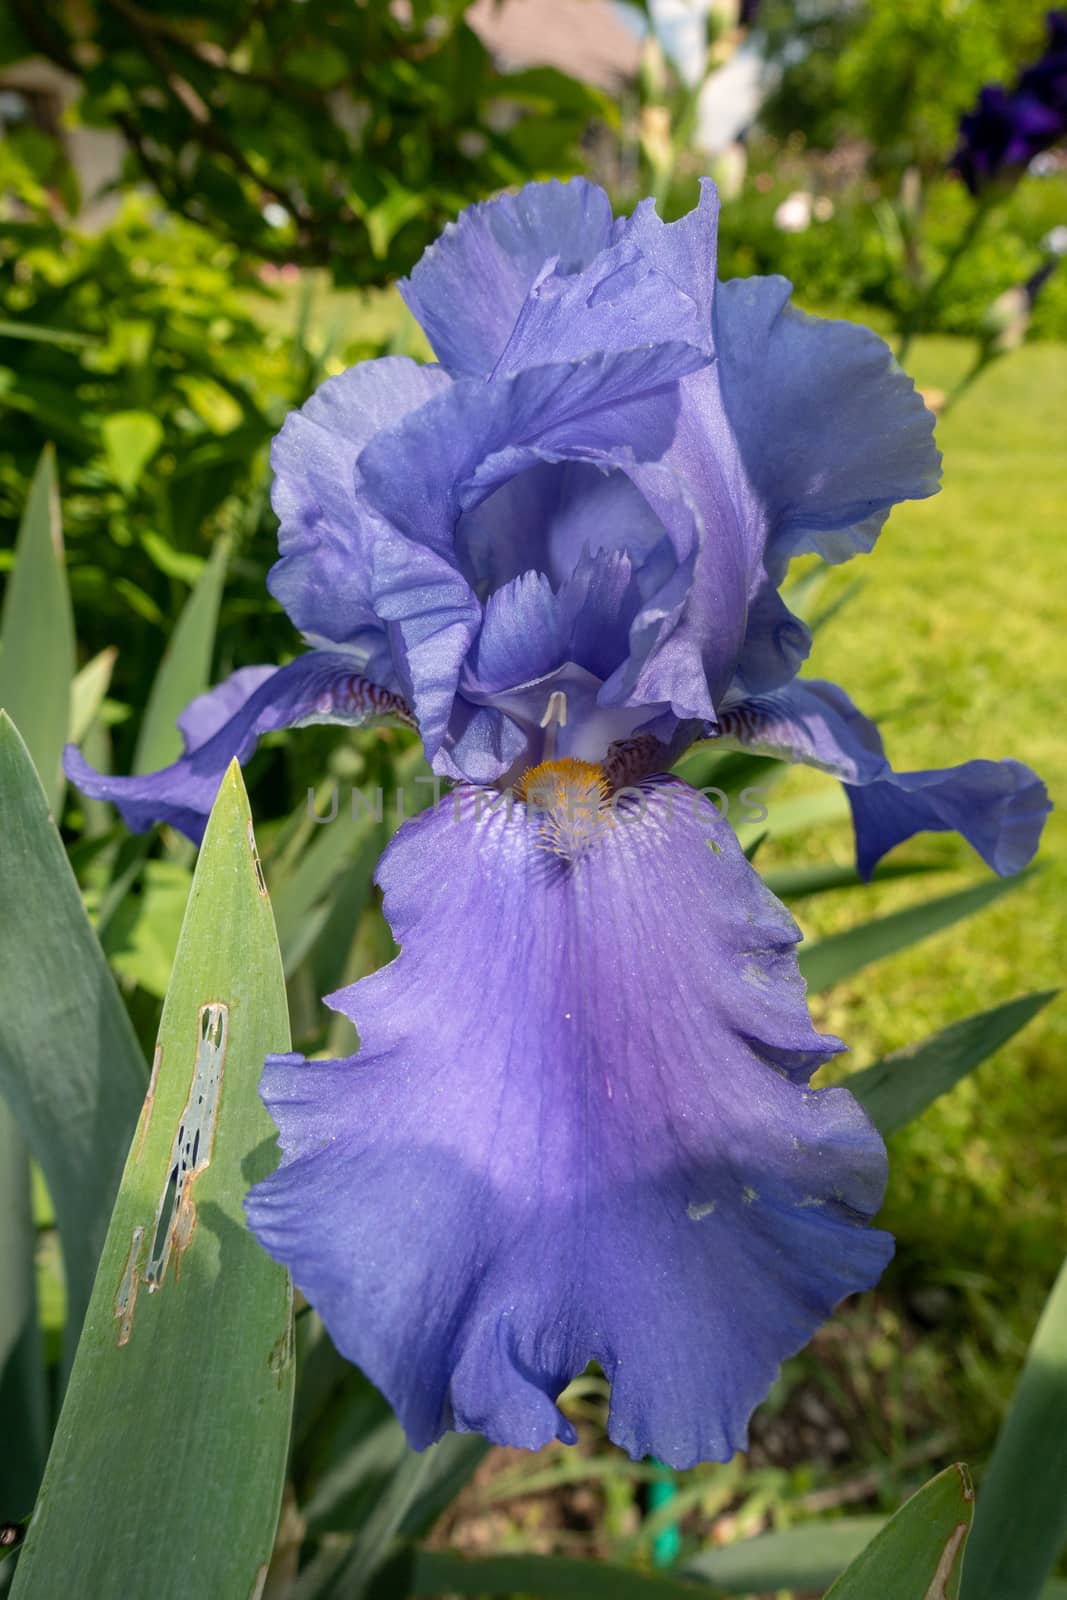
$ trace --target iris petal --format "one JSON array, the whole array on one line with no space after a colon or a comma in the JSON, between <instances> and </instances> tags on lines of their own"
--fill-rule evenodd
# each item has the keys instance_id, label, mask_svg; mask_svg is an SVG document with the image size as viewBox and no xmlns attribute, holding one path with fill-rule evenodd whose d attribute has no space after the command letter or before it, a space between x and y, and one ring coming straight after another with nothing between
<instances>
[{"instance_id":1,"label":"iris petal","mask_svg":"<svg viewBox=\"0 0 1067 1600\"><path fill-rule=\"evenodd\" d=\"M557 591L543 573L531 571L495 592L486 604L484 621L472 663L472 680L487 694L525 684L570 661L604 680L627 654L629 629L640 604L640 593L634 579L631 561L624 551L586 552Z\"/></svg>"},{"instance_id":2,"label":"iris petal","mask_svg":"<svg viewBox=\"0 0 1067 1600\"><path fill-rule=\"evenodd\" d=\"M720 284L715 301L717 366L722 401L744 466L749 517L763 530L765 571L780 582L791 556L814 550L834 563L871 548L892 506L901 500L929 497L939 488L940 455L933 442L934 421L910 379L896 364L886 343L858 325L809 316L788 306L791 286L783 277L734 279Z\"/></svg>"},{"instance_id":3,"label":"iris petal","mask_svg":"<svg viewBox=\"0 0 1067 1600\"><path fill-rule=\"evenodd\" d=\"M417 534L409 538L388 524L366 495L358 460L361 448L452 385L442 368L420 366L405 358L386 358L359 366L326 381L301 410L290 415L272 449L275 477L273 501L280 523L279 540L282 556L267 580L272 593L314 644L343 645L357 655L368 678L401 694L413 706L430 755L439 747L449 719L461 665L478 627L480 607L451 560L451 549L430 550Z\"/></svg>"},{"instance_id":4,"label":"iris petal","mask_svg":"<svg viewBox=\"0 0 1067 1600\"><path fill-rule=\"evenodd\" d=\"M459 517L481 503L498 486L545 459L592 461L604 467L623 466L637 456L652 460L669 447L677 416L676 380L707 362L704 353L680 340L648 347L598 353L583 359L530 368L488 384L464 379L370 441L358 461L366 492L376 510L398 531L451 558L455 551L455 528Z\"/></svg>"},{"instance_id":5,"label":"iris petal","mask_svg":"<svg viewBox=\"0 0 1067 1600\"><path fill-rule=\"evenodd\" d=\"M411 274L398 285L406 303L425 330L442 365L458 376L489 376L507 342L530 289L548 261L556 259L560 273L574 273L590 263L612 242L613 220L611 204L603 190L583 179L527 185L516 194L468 208L426 252Z\"/></svg>"},{"instance_id":6,"label":"iris petal","mask_svg":"<svg viewBox=\"0 0 1067 1600\"><path fill-rule=\"evenodd\" d=\"M274 476L272 503L279 520L279 559L269 575L268 587L303 633L336 644L349 643L364 628L382 626L375 613L374 550L388 531L360 495L356 462L360 451L371 438L450 385L447 375L438 367L419 365L407 358L389 357L361 364L325 381L301 409L290 414L271 448Z\"/></svg>"},{"instance_id":7,"label":"iris petal","mask_svg":"<svg viewBox=\"0 0 1067 1600\"><path fill-rule=\"evenodd\" d=\"M697 318L704 327L710 327L716 284L717 235L720 204L717 190L711 179L701 178L698 205L675 222L666 223L659 217L654 198L643 199L629 218L620 219L616 225L617 236L638 247L649 262L693 303Z\"/></svg>"},{"instance_id":8,"label":"iris petal","mask_svg":"<svg viewBox=\"0 0 1067 1600\"><path fill-rule=\"evenodd\" d=\"M764 581L749 602L744 638L734 677L729 690L729 699L767 693L776 689L793 679L810 653L813 636L807 626L791 612L772 582Z\"/></svg>"},{"instance_id":9,"label":"iris petal","mask_svg":"<svg viewBox=\"0 0 1067 1600\"><path fill-rule=\"evenodd\" d=\"M250 757L262 733L321 721L359 725L379 716L409 716L403 700L360 676L350 656L314 650L279 669L256 667L242 669L219 687L191 703L178 722L186 742L186 753L171 766L144 776L112 777L93 770L74 744L66 747L63 765L68 776L86 795L115 803L131 831L144 831L158 821L168 823L199 843L224 772L234 758L242 762Z\"/></svg>"},{"instance_id":10,"label":"iris petal","mask_svg":"<svg viewBox=\"0 0 1067 1600\"><path fill-rule=\"evenodd\" d=\"M897 844L921 831L958 831L994 871L1003 876L1020 872L1034 856L1051 805L1045 785L1030 768L1014 760L973 760L954 768L896 773L885 757L878 729L835 684L812 679L741 703L720 715L721 736L727 744L817 767L841 779L852 807L859 874L868 878L881 857Z\"/></svg>"},{"instance_id":11,"label":"iris petal","mask_svg":"<svg viewBox=\"0 0 1067 1600\"><path fill-rule=\"evenodd\" d=\"M461 520L456 534L460 563L480 593L491 592L532 570L545 573L557 587L570 576L584 550L625 549L639 562L664 536L664 527L624 471L606 471L588 462L544 460L503 484Z\"/></svg>"},{"instance_id":12,"label":"iris petal","mask_svg":"<svg viewBox=\"0 0 1067 1600\"><path fill-rule=\"evenodd\" d=\"M238 713L255 692L279 670L275 666L264 664L237 669L229 678L197 697L187 705L177 719L177 727L182 736L186 753L191 753L204 744Z\"/></svg>"},{"instance_id":13,"label":"iris petal","mask_svg":"<svg viewBox=\"0 0 1067 1600\"><path fill-rule=\"evenodd\" d=\"M247 1200L250 1226L322 1313L336 1345L388 1395L416 1448L452 1427L529 1448L575 1435L554 1402L568 1381L596 1358L613 1384L609 1434L636 1458L650 1452L679 1467L733 1453L783 1357L798 1349L844 1295L875 1282L892 1249L888 1237L864 1226L882 1198L886 1157L877 1133L845 1089L810 1090L808 1077L839 1045L813 1032L795 959L796 926L748 865L726 823L686 786L668 779L646 784L578 857L560 858L526 810L486 812L487 792L467 790L402 828L379 868L386 911L403 953L387 968L331 999L356 1022L363 1047L355 1058L333 1063L271 1058L262 1094L280 1130L283 1164Z\"/></svg>"},{"instance_id":14,"label":"iris petal","mask_svg":"<svg viewBox=\"0 0 1067 1600\"><path fill-rule=\"evenodd\" d=\"M617 350L681 339L710 354L712 337L710 308L669 275L656 269L631 236L601 253L590 265L577 274L561 274L553 260L534 283L495 369L505 374L552 361L569 360L606 350ZM714 229L712 225L709 256L714 261Z\"/></svg>"}]
</instances>

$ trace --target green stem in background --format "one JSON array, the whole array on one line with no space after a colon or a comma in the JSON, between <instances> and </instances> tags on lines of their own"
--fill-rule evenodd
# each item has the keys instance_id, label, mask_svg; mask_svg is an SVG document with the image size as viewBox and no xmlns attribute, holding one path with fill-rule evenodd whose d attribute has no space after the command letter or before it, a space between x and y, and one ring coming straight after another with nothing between
<instances>
[{"instance_id":1,"label":"green stem in background","mask_svg":"<svg viewBox=\"0 0 1067 1600\"><path fill-rule=\"evenodd\" d=\"M907 355L914 337L924 319L923 315L934 303L955 271L960 261L975 241L991 208L991 198L987 195L977 202L966 224L935 277L918 296L902 320L900 330L900 341L897 352L897 360L902 363Z\"/></svg>"},{"instance_id":2,"label":"green stem in background","mask_svg":"<svg viewBox=\"0 0 1067 1600\"><path fill-rule=\"evenodd\" d=\"M723 21L712 11L706 19L707 29L704 70L695 82L689 84L675 68L677 78L673 107L662 87L658 91L650 81L648 96L642 96L642 110L665 113L669 122L665 129L649 129L638 138L649 170L648 187L662 216L674 182L680 159L693 148L701 96L709 80L731 57L717 54L716 48L724 30Z\"/></svg>"},{"instance_id":3,"label":"green stem in background","mask_svg":"<svg viewBox=\"0 0 1067 1600\"><path fill-rule=\"evenodd\" d=\"M673 1520L661 1527L654 1537L652 1544L653 1561L657 1567L670 1567L676 1562L680 1553L680 1532L677 1520ZM677 1492L674 1473L665 1464L654 1462L659 1470L656 1478L649 1484L648 1500L650 1515L660 1512L674 1500Z\"/></svg>"},{"instance_id":4,"label":"green stem in background","mask_svg":"<svg viewBox=\"0 0 1067 1600\"><path fill-rule=\"evenodd\" d=\"M968 370L947 396L938 414L942 418L948 414L968 391L985 370L1003 356L1007 352L994 350L982 349Z\"/></svg>"},{"instance_id":5,"label":"green stem in background","mask_svg":"<svg viewBox=\"0 0 1067 1600\"><path fill-rule=\"evenodd\" d=\"M1041 265L1022 285L999 296L987 312L986 326L979 340L974 360L971 366L949 394L941 410L944 416L970 389L983 372L1014 349L1020 348L1025 340L1034 308L1045 284L1059 266L1059 256L1050 250Z\"/></svg>"}]
</instances>

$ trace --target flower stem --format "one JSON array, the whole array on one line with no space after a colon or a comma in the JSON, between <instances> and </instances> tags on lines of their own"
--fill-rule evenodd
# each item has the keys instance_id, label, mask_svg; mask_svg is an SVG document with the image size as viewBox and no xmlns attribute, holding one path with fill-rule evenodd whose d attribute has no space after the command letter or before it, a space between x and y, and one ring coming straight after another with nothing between
<instances>
[{"instance_id":1,"label":"flower stem","mask_svg":"<svg viewBox=\"0 0 1067 1600\"><path fill-rule=\"evenodd\" d=\"M924 314L934 304L962 258L968 251L978 235L990 208L989 198L983 197L975 206L968 220L937 274L919 295L902 320L896 360L903 362L908 353L916 331L924 319Z\"/></svg>"}]
</instances>

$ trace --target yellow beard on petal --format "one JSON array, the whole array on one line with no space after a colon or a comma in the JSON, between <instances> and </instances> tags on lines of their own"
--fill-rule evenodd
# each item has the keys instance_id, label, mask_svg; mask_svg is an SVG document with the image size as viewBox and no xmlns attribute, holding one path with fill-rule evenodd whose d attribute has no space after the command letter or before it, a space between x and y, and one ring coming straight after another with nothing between
<instances>
[{"instance_id":1,"label":"yellow beard on petal","mask_svg":"<svg viewBox=\"0 0 1067 1600\"><path fill-rule=\"evenodd\" d=\"M608 829L615 825L609 806L612 787L602 767L597 764L570 757L541 762L527 771L516 786L516 798L525 802L530 810L541 815L542 846L566 859L577 860Z\"/></svg>"}]
</instances>

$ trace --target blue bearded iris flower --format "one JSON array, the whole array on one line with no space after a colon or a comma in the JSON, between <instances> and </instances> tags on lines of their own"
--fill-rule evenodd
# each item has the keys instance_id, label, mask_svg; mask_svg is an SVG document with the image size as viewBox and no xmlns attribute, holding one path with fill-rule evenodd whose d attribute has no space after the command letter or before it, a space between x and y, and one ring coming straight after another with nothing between
<instances>
[{"instance_id":1,"label":"blue bearded iris flower","mask_svg":"<svg viewBox=\"0 0 1067 1600\"><path fill-rule=\"evenodd\" d=\"M693 739L708 736L835 772L852 799L861 871L917 830L958 829L997 873L1017 872L1034 852L1048 803L1038 778L1013 760L902 774L888 766L875 728L834 685L796 680L810 636L778 594L791 557L814 550L833 563L870 549L893 503L935 493L939 464L929 412L871 332L795 312L782 278L715 282L716 195L709 184L691 215L665 226L649 201L617 220L602 190L584 181L539 184L465 213L424 257L403 289L441 364L379 359L330 379L284 427L273 452L281 553L269 585L313 648L283 669L247 668L184 713L185 755L165 772L125 780L98 776L71 750L67 771L88 793L114 800L134 829L162 817L197 838L225 767L269 728L397 714L414 720L435 771L458 784L444 804L403 825L378 867L386 913L402 952L390 966L329 998L357 1025L362 1048L350 1061L268 1060L262 1093L281 1133L282 1165L248 1199L249 1224L321 1313L337 1345L386 1393L417 1448L455 1427L528 1448L575 1435L555 1400L592 1358L612 1381L611 1437L635 1457L651 1453L679 1467L732 1454L783 1358L798 1349L844 1295L874 1284L892 1252L890 1237L867 1226L882 1200L887 1158L875 1129L845 1088L810 1089L812 1072L843 1046L813 1030L795 957L798 928L757 877L719 813L666 770Z\"/></svg>"}]
</instances>

